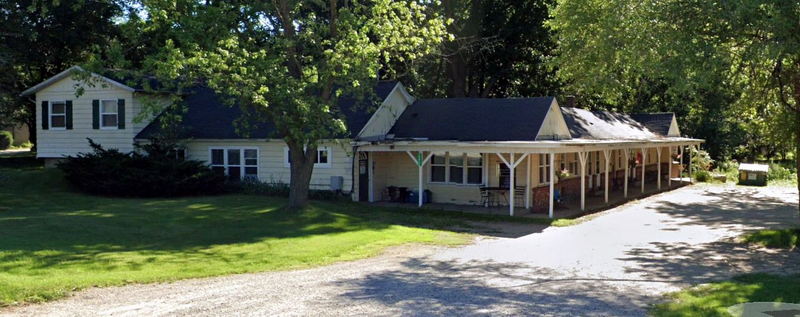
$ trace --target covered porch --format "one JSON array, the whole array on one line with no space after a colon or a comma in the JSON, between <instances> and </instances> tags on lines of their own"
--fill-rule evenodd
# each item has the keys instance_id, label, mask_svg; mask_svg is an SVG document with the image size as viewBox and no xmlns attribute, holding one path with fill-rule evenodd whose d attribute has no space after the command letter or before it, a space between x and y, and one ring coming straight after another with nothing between
<instances>
[{"instance_id":1,"label":"covered porch","mask_svg":"<svg viewBox=\"0 0 800 317\"><path fill-rule=\"evenodd\" d=\"M699 139L669 138L669 140L645 141L595 141L577 140L522 142L445 142L405 141L388 144L365 144L357 147L359 162L356 190L361 194L359 200L392 205L414 205L426 208L529 217L572 217L597 209L601 209L688 183L691 170L690 158L682 154L700 143Z\"/></svg>"}]
</instances>

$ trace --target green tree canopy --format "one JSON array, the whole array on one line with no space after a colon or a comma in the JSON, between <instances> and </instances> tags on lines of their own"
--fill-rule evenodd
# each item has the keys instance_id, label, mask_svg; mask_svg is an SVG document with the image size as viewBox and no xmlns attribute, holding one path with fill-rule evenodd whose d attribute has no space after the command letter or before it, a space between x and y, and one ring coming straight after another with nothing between
<instances>
[{"instance_id":1,"label":"green tree canopy","mask_svg":"<svg viewBox=\"0 0 800 317\"><path fill-rule=\"evenodd\" d=\"M625 0L603 1L597 0L560 0L554 10L551 25L558 34L559 56L554 62L559 68L559 76L568 83L569 89L583 96L590 96L611 104L630 105L644 82L664 82L668 88L660 95L687 103L689 113L738 120L749 129L771 137L767 141L785 144L790 142L796 150L800 141L800 25L800 2L755 0L710 1L696 0L641 1ZM715 110L715 97L728 107Z\"/></svg>"},{"instance_id":2,"label":"green tree canopy","mask_svg":"<svg viewBox=\"0 0 800 317\"><path fill-rule=\"evenodd\" d=\"M244 108L245 112L275 124L279 136L285 140L291 152L290 206L297 207L305 206L314 159L319 141L341 133L346 129L336 102L344 94L362 96L372 90L381 69L386 76L394 76L396 67L429 54L446 35L444 21L423 2L379 0L347 1L308 1L274 0L270 1L211 1L204 3L193 1L145 1L144 8L149 15L144 26L168 35L160 49L145 59L144 69L167 81L178 81L196 84L199 80Z\"/></svg>"}]
</instances>

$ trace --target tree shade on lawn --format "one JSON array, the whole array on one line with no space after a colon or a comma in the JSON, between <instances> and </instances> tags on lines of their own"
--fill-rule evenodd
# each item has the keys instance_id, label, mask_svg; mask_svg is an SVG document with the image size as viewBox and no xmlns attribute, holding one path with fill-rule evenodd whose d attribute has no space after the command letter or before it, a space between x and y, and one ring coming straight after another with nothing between
<instances>
[{"instance_id":1,"label":"tree shade on lawn","mask_svg":"<svg viewBox=\"0 0 800 317\"><path fill-rule=\"evenodd\" d=\"M452 218L368 207L360 204L314 202L298 213L284 209L287 200L260 196L234 195L171 199L120 199L83 195L66 188L59 173L53 170L21 170L0 168L0 262L0 306L18 302L36 302L60 297L75 289L139 282L150 282L237 273L302 268L372 256L389 246L411 243L452 245L466 242L470 236L432 228L465 225Z\"/></svg>"}]
</instances>

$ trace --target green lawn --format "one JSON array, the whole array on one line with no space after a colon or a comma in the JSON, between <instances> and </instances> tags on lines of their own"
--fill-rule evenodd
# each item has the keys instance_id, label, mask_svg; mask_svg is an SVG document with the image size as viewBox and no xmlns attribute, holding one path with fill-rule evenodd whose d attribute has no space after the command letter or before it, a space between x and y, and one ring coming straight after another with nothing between
<instances>
[{"instance_id":1,"label":"green lawn","mask_svg":"<svg viewBox=\"0 0 800 317\"><path fill-rule=\"evenodd\" d=\"M465 243L470 236L445 230L454 226L469 227L447 213L422 213L411 210L375 208L353 203L315 202L301 213L283 210L284 199L244 195L232 195L167 199L124 199L90 196L69 191L58 171L35 168L19 169L0 168L0 306L20 302L34 302L60 297L70 291L91 286L115 285L134 282L149 282L236 273L301 268L372 256L389 246L411 243L453 245Z\"/></svg>"},{"instance_id":2,"label":"green lawn","mask_svg":"<svg viewBox=\"0 0 800 317\"><path fill-rule=\"evenodd\" d=\"M786 276L779 276L763 274L752 274L737 277L730 281L707 284L691 288L669 295L670 302L657 305L651 310L651 314L658 317L673 316L729 316L727 308L735 304L751 302L779 302L796 303L800 302L800 275Z\"/></svg>"},{"instance_id":3,"label":"green lawn","mask_svg":"<svg viewBox=\"0 0 800 317\"><path fill-rule=\"evenodd\" d=\"M767 229L754 232L745 235L743 240L746 242L758 244L770 248L792 248L800 246L800 228L789 228L787 229Z\"/></svg>"}]
</instances>

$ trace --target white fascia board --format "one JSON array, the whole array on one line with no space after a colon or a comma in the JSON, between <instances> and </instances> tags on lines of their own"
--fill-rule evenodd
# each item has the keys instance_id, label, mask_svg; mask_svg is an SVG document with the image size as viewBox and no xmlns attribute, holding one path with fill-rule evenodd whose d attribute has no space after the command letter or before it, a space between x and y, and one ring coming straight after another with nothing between
<instances>
[{"instance_id":1,"label":"white fascia board","mask_svg":"<svg viewBox=\"0 0 800 317\"><path fill-rule=\"evenodd\" d=\"M85 70L80 67L76 65L69 68L61 72L34 86L27 89L20 94L20 96L24 96L28 95L33 94L71 75L75 72L84 72ZM91 72L91 75L94 77L100 78L121 89L131 92L135 92L135 89L104 76Z\"/></svg>"}]
</instances>

